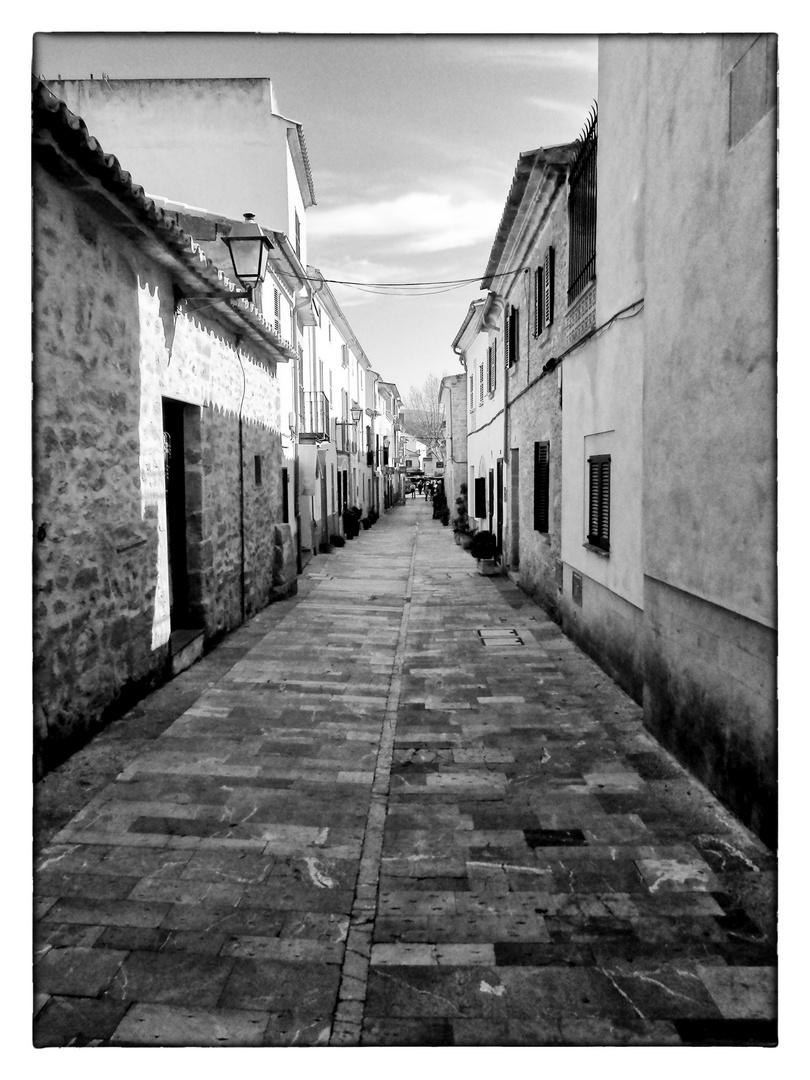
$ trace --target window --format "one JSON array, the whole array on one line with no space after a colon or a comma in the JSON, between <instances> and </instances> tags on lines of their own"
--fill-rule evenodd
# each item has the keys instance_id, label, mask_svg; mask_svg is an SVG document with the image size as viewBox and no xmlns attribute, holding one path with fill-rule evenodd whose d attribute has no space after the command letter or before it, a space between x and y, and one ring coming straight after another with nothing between
<instances>
[{"instance_id":1,"label":"window","mask_svg":"<svg viewBox=\"0 0 810 1080\"><path fill-rule=\"evenodd\" d=\"M534 324L533 331L534 337L538 337L541 333L544 327L543 316L543 266L536 266L534 274L534 286L533 290L534 310Z\"/></svg>"},{"instance_id":2,"label":"window","mask_svg":"<svg viewBox=\"0 0 810 1080\"><path fill-rule=\"evenodd\" d=\"M483 361L479 364L479 405L483 405L484 397L484 391L485 365Z\"/></svg>"},{"instance_id":3,"label":"window","mask_svg":"<svg viewBox=\"0 0 810 1080\"><path fill-rule=\"evenodd\" d=\"M469 404L469 408L471 412L474 410L474 376L471 374L469 377L469 395L470 399Z\"/></svg>"},{"instance_id":4,"label":"window","mask_svg":"<svg viewBox=\"0 0 810 1080\"><path fill-rule=\"evenodd\" d=\"M505 362L507 367L512 366L519 358L519 338L518 334L519 314L519 310L514 307L510 307L506 320L505 329Z\"/></svg>"},{"instance_id":5,"label":"window","mask_svg":"<svg viewBox=\"0 0 810 1080\"><path fill-rule=\"evenodd\" d=\"M488 348L487 359L487 391L490 395L495 392L497 377L497 340L494 340Z\"/></svg>"},{"instance_id":6,"label":"window","mask_svg":"<svg viewBox=\"0 0 810 1080\"><path fill-rule=\"evenodd\" d=\"M569 247L568 304L572 303L595 277L597 193L597 111L594 107L569 174Z\"/></svg>"},{"instance_id":7,"label":"window","mask_svg":"<svg viewBox=\"0 0 810 1080\"><path fill-rule=\"evenodd\" d=\"M295 210L295 251L296 255L300 260L301 254L301 227L298 213Z\"/></svg>"},{"instance_id":8,"label":"window","mask_svg":"<svg viewBox=\"0 0 810 1080\"><path fill-rule=\"evenodd\" d=\"M487 515L486 498L486 481L485 477L475 478L474 495L474 516L479 519L485 519Z\"/></svg>"},{"instance_id":9,"label":"window","mask_svg":"<svg viewBox=\"0 0 810 1080\"><path fill-rule=\"evenodd\" d=\"M273 291L274 313L274 328L276 333L280 333L280 294L278 288L274 287Z\"/></svg>"},{"instance_id":10,"label":"window","mask_svg":"<svg viewBox=\"0 0 810 1080\"><path fill-rule=\"evenodd\" d=\"M255 486L262 486L262 460L261 455L254 455L254 474Z\"/></svg>"},{"instance_id":11,"label":"window","mask_svg":"<svg viewBox=\"0 0 810 1080\"><path fill-rule=\"evenodd\" d=\"M610 455L597 455L588 459L589 469L589 506L588 543L605 551L610 550L610 472L611 460Z\"/></svg>"},{"instance_id":12,"label":"window","mask_svg":"<svg viewBox=\"0 0 810 1080\"><path fill-rule=\"evenodd\" d=\"M543 271L543 319L544 327L552 326L554 314L554 273L555 253L553 247L549 247L546 252Z\"/></svg>"},{"instance_id":13,"label":"window","mask_svg":"<svg viewBox=\"0 0 810 1080\"><path fill-rule=\"evenodd\" d=\"M282 468L282 523L289 523L289 474L287 468Z\"/></svg>"},{"instance_id":14,"label":"window","mask_svg":"<svg viewBox=\"0 0 810 1080\"><path fill-rule=\"evenodd\" d=\"M549 533L549 442L535 442L534 447L534 530L543 533Z\"/></svg>"}]
</instances>

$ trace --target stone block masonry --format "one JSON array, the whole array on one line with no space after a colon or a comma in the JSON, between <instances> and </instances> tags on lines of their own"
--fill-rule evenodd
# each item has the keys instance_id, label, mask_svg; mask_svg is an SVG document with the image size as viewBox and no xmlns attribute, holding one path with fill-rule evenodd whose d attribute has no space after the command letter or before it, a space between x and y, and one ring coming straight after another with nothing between
<instances>
[{"instance_id":1,"label":"stone block masonry","mask_svg":"<svg viewBox=\"0 0 810 1080\"><path fill-rule=\"evenodd\" d=\"M197 665L197 693L168 709L165 686L81 751L83 774L104 770L106 753L140 728L142 735L100 786L52 824L36 860L34 1045L202 1046L667 1045L773 1046L776 1042L774 857L663 750L641 724L641 711L509 579L480 577L423 500L409 501L303 575L300 594L263 611L235 636L246 648L222 644ZM45 789L73 770L64 767L42 781Z\"/></svg>"},{"instance_id":2,"label":"stone block masonry","mask_svg":"<svg viewBox=\"0 0 810 1080\"><path fill-rule=\"evenodd\" d=\"M34 175L34 282L33 583L36 774L40 775L82 744L102 724L166 676L174 629L201 629L209 640L223 635L271 600L295 590L295 569L289 527L281 524L282 453L279 432L280 391L273 362L255 346L239 342L211 304L196 314L191 303L177 310L172 273L123 236L101 209L91 208L37 164ZM167 514L167 464L172 451L182 456L183 487ZM169 441L163 431L166 407L181 417ZM177 566L178 529L183 556Z\"/></svg>"}]
</instances>

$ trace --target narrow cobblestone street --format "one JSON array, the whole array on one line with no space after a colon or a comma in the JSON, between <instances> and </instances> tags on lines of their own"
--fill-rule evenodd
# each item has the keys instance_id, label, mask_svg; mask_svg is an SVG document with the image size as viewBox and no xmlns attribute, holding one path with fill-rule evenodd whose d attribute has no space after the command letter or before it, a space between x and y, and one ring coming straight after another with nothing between
<instances>
[{"instance_id":1,"label":"narrow cobblestone street","mask_svg":"<svg viewBox=\"0 0 810 1080\"><path fill-rule=\"evenodd\" d=\"M661 1045L769 1045L775 1042L775 858L644 732L640 711L509 578L478 576L475 563L419 498L396 508L346 546L309 563L296 597L271 606L183 675L145 700L39 785L35 944L35 1045ZM97 777L81 808L59 789L78 774Z\"/></svg>"}]
</instances>

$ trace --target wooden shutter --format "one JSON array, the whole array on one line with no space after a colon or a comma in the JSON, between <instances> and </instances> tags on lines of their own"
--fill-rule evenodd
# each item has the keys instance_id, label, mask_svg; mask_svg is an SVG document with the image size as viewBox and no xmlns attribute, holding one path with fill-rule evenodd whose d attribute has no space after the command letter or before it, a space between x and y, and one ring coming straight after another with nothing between
<instances>
[{"instance_id":1,"label":"wooden shutter","mask_svg":"<svg viewBox=\"0 0 810 1080\"><path fill-rule=\"evenodd\" d=\"M510 353L511 335L511 312L508 308L507 311L504 329L504 359L505 367L509 367L512 362Z\"/></svg>"},{"instance_id":2,"label":"wooden shutter","mask_svg":"<svg viewBox=\"0 0 810 1080\"><path fill-rule=\"evenodd\" d=\"M548 533L549 527L549 442L535 442L534 476L534 529L542 533Z\"/></svg>"},{"instance_id":3,"label":"wooden shutter","mask_svg":"<svg viewBox=\"0 0 810 1080\"><path fill-rule=\"evenodd\" d=\"M483 360L479 366L479 405L483 405L484 397L484 389L485 367Z\"/></svg>"},{"instance_id":4,"label":"wooden shutter","mask_svg":"<svg viewBox=\"0 0 810 1080\"><path fill-rule=\"evenodd\" d=\"M475 479L475 484L474 495L475 499L474 506L474 516L479 519L485 519L487 515L486 508L486 479L482 477Z\"/></svg>"},{"instance_id":5,"label":"wooden shutter","mask_svg":"<svg viewBox=\"0 0 810 1080\"><path fill-rule=\"evenodd\" d=\"M589 543L606 551L610 548L610 455L600 455L589 458L589 518L588 539Z\"/></svg>"},{"instance_id":6,"label":"wooden shutter","mask_svg":"<svg viewBox=\"0 0 810 1080\"><path fill-rule=\"evenodd\" d=\"M534 337L539 336L543 328L543 268L539 266L535 268L534 279Z\"/></svg>"},{"instance_id":7,"label":"wooden shutter","mask_svg":"<svg viewBox=\"0 0 810 1080\"><path fill-rule=\"evenodd\" d=\"M492 343L492 378L491 389L494 393L496 389L497 381L497 338Z\"/></svg>"},{"instance_id":8,"label":"wooden shutter","mask_svg":"<svg viewBox=\"0 0 810 1080\"><path fill-rule=\"evenodd\" d=\"M553 247L549 247L545 257L543 278L544 282L543 298L544 306L544 325L548 326L552 325L554 313L554 271L555 255Z\"/></svg>"}]
</instances>

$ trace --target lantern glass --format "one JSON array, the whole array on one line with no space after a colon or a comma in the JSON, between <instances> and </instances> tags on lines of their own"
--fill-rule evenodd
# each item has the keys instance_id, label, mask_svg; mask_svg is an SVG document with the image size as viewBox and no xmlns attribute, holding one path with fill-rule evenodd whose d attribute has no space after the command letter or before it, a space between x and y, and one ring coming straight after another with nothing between
<instances>
[{"instance_id":1,"label":"lantern glass","mask_svg":"<svg viewBox=\"0 0 810 1080\"><path fill-rule=\"evenodd\" d=\"M362 417L363 411L361 407L357 406L353 406L351 410L352 419L354 424L357 425Z\"/></svg>"},{"instance_id":2,"label":"lantern glass","mask_svg":"<svg viewBox=\"0 0 810 1080\"><path fill-rule=\"evenodd\" d=\"M247 287L254 287L265 278L269 251L272 245L269 239L263 232L252 214L244 214L245 221L234 226L229 237L224 240L229 249L236 277Z\"/></svg>"}]
</instances>

